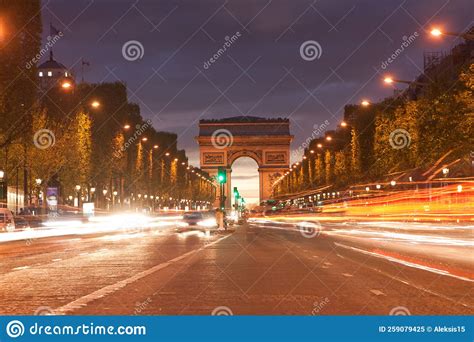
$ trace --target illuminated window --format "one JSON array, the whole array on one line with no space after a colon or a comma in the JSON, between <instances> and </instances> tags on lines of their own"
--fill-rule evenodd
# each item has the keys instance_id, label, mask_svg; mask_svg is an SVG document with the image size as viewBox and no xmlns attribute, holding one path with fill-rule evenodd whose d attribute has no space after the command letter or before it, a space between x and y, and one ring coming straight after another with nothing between
<instances>
[{"instance_id":1,"label":"illuminated window","mask_svg":"<svg viewBox=\"0 0 474 342\"><path fill-rule=\"evenodd\" d=\"M39 73L39 77L43 77L43 73L41 70Z\"/></svg>"},{"instance_id":2,"label":"illuminated window","mask_svg":"<svg viewBox=\"0 0 474 342\"><path fill-rule=\"evenodd\" d=\"M48 77L52 77L52 71L48 71L48 74L47 72Z\"/></svg>"}]
</instances>

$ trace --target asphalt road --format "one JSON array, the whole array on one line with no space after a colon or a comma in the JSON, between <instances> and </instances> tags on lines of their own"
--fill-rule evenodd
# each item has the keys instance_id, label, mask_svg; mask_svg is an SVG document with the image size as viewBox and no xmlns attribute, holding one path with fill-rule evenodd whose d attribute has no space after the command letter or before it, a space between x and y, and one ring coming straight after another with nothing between
<instances>
[{"instance_id":1,"label":"asphalt road","mask_svg":"<svg viewBox=\"0 0 474 342\"><path fill-rule=\"evenodd\" d=\"M414 227L410 233L386 226L351 224L324 224L316 234L302 234L296 225L282 225L271 222L257 221L238 228L231 232L206 234L192 230L178 233L173 226L133 231L103 232L95 234L49 237L30 240L0 242L0 314L44 314L163 315L226 314L243 315L256 314L277 315L281 314L316 315L383 315L394 314L431 315L457 315L474 313L472 228L456 229L449 233L434 229L428 234L424 228Z\"/></svg>"}]
</instances>

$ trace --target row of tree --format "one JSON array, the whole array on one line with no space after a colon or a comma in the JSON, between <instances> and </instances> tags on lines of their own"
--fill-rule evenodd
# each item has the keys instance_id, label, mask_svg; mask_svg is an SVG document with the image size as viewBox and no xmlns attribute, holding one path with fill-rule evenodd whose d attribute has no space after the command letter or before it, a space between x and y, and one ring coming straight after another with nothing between
<instances>
[{"instance_id":1,"label":"row of tree","mask_svg":"<svg viewBox=\"0 0 474 342\"><path fill-rule=\"evenodd\" d=\"M335 130L325 132L324 136L312 140L305 152L302 161L292 165L291 169L274 185L274 196L283 196L329 185L336 189L346 189L352 185L391 180L398 177L402 180L419 181L426 180L430 175L439 176L444 165L454 165L450 175L461 177L472 176L472 159L474 143L474 66L472 62L473 42L467 42L456 48L438 64L427 70L406 90L380 102L367 105L349 105L345 107L344 123Z\"/></svg>"},{"instance_id":2,"label":"row of tree","mask_svg":"<svg viewBox=\"0 0 474 342\"><path fill-rule=\"evenodd\" d=\"M150 199L165 205L174 205L185 200L196 202L212 202L215 196L215 186L207 174L189 165L185 151L177 149L177 134L157 131L150 121L145 121L140 114L139 106L128 101L126 85L119 82L114 83L92 84L83 83L64 88L59 84L46 91L40 91L36 66L29 63L37 54L41 43L41 22L39 1L21 0L17 1L1 1L2 16L0 20L0 42L2 52L0 56L0 148L3 153L0 160L0 170L4 171L4 181L25 191L25 203L31 202L34 196L40 193L46 194L46 187L57 187L60 191L60 199L66 203L70 197L81 197L85 200L99 199L98 203L107 203L105 199L114 196L123 203L128 201Z\"/></svg>"}]
</instances>

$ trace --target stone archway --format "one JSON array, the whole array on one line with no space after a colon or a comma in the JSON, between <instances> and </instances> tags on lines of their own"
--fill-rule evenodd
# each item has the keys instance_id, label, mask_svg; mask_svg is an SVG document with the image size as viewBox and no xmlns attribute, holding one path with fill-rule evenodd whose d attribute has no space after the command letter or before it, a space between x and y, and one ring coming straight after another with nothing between
<instances>
[{"instance_id":1,"label":"stone archway","mask_svg":"<svg viewBox=\"0 0 474 342\"><path fill-rule=\"evenodd\" d=\"M233 162L241 157L249 157L256 161L258 166L260 191L259 196L260 202L272 197L272 185L289 169L290 145L293 137L290 133L288 119L269 119L257 117L240 116L217 120L200 120L199 127L199 134L196 138L200 149L200 166L202 170L208 172L211 176L215 176L219 167L224 167L227 172L228 181L225 188L226 204L227 209L231 204L231 167Z\"/></svg>"}]
</instances>

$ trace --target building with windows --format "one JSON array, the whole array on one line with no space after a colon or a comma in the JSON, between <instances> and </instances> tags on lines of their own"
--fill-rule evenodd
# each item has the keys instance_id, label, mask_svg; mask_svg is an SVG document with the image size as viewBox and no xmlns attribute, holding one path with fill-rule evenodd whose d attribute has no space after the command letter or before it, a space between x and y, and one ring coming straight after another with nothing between
<instances>
[{"instance_id":1,"label":"building with windows","mask_svg":"<svg viewBox=\"0 0 474 342\"><path fill-rule=\"evenodd\" d=\"M40 81L40 85L42 92L46 92L52 88L58 86L65 88L73 87L74 83L74 78L72 74L69 69L62 64L55 60L53 56L53 51L50 51L50 55L49 60L43 63L38 66L38 76Z\"/></svg>"}]
</instances>

